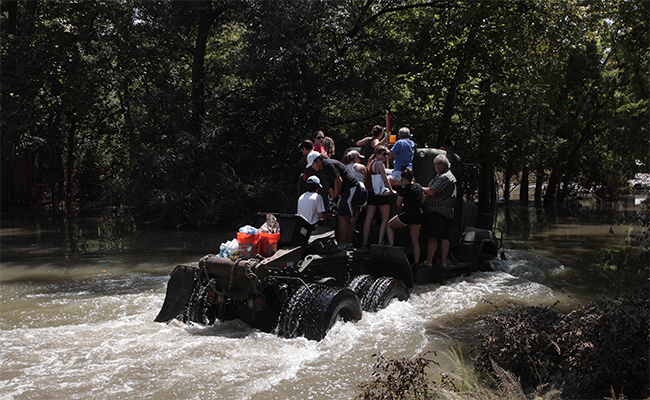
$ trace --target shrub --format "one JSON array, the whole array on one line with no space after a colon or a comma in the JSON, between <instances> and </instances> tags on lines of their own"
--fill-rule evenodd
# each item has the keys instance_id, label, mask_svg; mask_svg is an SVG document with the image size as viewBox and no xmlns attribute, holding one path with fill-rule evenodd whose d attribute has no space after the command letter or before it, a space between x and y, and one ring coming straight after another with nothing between
<instances>
[{"instance_id":1,"label":"shrub","mask_svg":"<svg viewBox=\"0 0 650 400\"><path fill-rule=\"evenodd\" d=\"M649 311L648 287L647 283L632 295L622 300L605 300L598 304L592 303L579 308L566 315L561 315L549 307L529 307L486 317L487 331L479 335L482 341L474 368L479 372L497 376L492 363L500 365L520 378L524 385L537 385L550 380L565 380L569 386L575 388L577 396L581 398L597 398L616 393L632 398L647 398L650 394L649 343L648 339Z\"/></svg>"},{"instance_id":2,"label":"shrub","mask_svg":"<svg viewBox=\"0 0 650 400\"><path fill-rule=\"evenodd\" d=\"M379 399L419 399L426 400L430 399L453 400L500 400L504 399L513 400L558 400L562 392L546 385L541 385L535 390L527 394L523 390L517 377L511 373L502 369L498 365L493 364L495 375L494 379L475 372L463 360L460 349L450 349L448 355L455 367L453 371L440 372L440 380L429 381L427 377L427 371L430 364L440 365L433 360L425 358L426 354L437 353L431 352L409 359L404 358L390 359L383 356L379 356L373 370L373 380L358 385L363 392L354 399L360 400Z\"/></svg>"}]
</instances>

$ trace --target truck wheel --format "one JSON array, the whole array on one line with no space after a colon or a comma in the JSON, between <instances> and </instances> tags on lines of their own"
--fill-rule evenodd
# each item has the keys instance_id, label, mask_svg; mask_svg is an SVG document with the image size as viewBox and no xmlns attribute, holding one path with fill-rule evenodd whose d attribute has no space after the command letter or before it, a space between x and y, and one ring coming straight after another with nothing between
<instances>
[{"instance_id":1,"label":"truck wheel","mask_svg":"<svg viewBox=\"0 0 650 400\"><path fill-rule=\"evenodd\" d=\"M363 309L370 312L375 312L387 307L390 302L394 299L401 301L407 300L409 296L405 284L400 280L389 277L383 277L376 280L368 289L362 300Z\"/></svg>"},{"instance_id":2,"label":"truck wheel","mask_svg":"<svg viewBox=\"0 0 650 400\"><path fill-rule=\"evenodd\" d=\"M331 327L340 319L344 321L357 321L361 319L362 315L362 310L360 302L355 292L347 288L325 286L315 292L315 295L303 324L305 338L312 340L319 340L323 339Z\"/></svg>"},{"instance_id":3,"label":"truck wheel","mask_svg":"<svg viewBox=\"0 0 650 400\"><path fill-rule=\"evenodd\" d=\"M349 282L347 286L350 290L354 291L359 299L363 299L364 296L372 284L375 282L376 278L366 274L362 275L358 275ZM363 309L365 311L369 311L364 308Z\"/></svg>"},{"instance_id":4,"label":"truck wheel","mask_svg":"<svg viewBox=\"0 0 650 400\"><path fill-rule=\"evenodd\" d=\"M314 295L313 291L316 290L318 285L314 284L307 284L299 287L285 303L279 318L277 330L278 335L287 338L293 338L302 334L302 324L306 311L309 307L313 299Z\"/></svg>"}]
</instances>

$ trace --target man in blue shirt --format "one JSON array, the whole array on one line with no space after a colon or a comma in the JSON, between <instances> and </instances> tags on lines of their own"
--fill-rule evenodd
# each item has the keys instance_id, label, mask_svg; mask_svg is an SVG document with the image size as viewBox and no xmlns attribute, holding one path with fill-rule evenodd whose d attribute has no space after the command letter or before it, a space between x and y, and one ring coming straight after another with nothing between
<instances>
[{"instance_id":1,"label":"man in blue shirt","mask_svg":"<svg viewBox=\"0 0 650 400\"><path fill-rule=\"evenodd\" d=\"M398 133L398 139L389 152L389 158L393 158L394 169L389 178L391 181L391 185L395 186L399 186L402 184L401 173L403 167L413 168L413 160L416 144L410 138L410 130L405 127L401 127Z\"/></svg>"}]
</instances>

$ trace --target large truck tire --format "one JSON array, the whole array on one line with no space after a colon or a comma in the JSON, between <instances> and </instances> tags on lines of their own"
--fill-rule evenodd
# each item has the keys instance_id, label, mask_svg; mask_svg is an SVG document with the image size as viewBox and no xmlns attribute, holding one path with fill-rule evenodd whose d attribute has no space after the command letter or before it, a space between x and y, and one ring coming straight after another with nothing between
<instances>
[{"instance_id":1,"label":"large truck tire","mask_svg":"<svg viewBox=\"0 0 650 400\"><path fill-rule=\"evenodd\" d=\"M376 278L370 275L364 274L363 275L359 275L355 277L347 284L347 288L355 292L359 299L363 299L366 293L370 287L376 280ZM363 311L369 311L364 308ZM362 307L363 309L363 302Z\"/></svg>"},{"instance_id":2,"label":"large truck tire","mask_svg":"<svg viewBox=\"0 0 650 400\"><path fill-rule=\"evenodd\" d=\"M355 292L347 288L335 287L329 287L325 286L316 292L304 325L304 334L307 339L314 340L322 340L330 329L338 320L349 321L359 321L362 317L362 310L360 301Z\"/></svg>"},{"instance_id":3,"label":"large truck tire","mask_svg":"<svg viewBox=\"0 0 650 400\"><path fill-rule=\"evenodd\" d=\"M409 295L405 284L400 280L390 277L383 277L377 279L368 289L362 299L362 306L365 311L372 312L378 311L387 307L390 302L394 299L401 301L408 300Z\"/></svg>"}]
</instances>

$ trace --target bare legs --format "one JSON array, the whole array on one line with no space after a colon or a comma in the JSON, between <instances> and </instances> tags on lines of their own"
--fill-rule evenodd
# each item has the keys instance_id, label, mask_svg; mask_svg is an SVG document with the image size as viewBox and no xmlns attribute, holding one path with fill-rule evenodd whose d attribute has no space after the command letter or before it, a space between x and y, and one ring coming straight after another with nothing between
<instances>
[{"instance_id":1,"label":"bare legs","mask_svg":"<svg viewBox=\"0 0 650 400\"><path fill-rule=\"evenodd\" d=\"M396 229L404 227L407 226L400 222L396 215L388 222L387 227L387 233L389 247L394 245L394 238L395 236L394 229Z\"/></svg>"},{"instance_id":2,"label":"bare legs","mask_svg":"<svg viewBox=\"0 0 650 400\"><path fill-rule=\"evenodd\" d=\"M434 238L429 238L427 248L427 258L425 264L430 266L433 264L433 260L438 244L438 239ZM446 268L446 260L449 250L450 245L449 240L445 239L441 239L441 266Z\"/></svg>"},{"instance_id":3,"label":"bare legs","mask_svg":"<svg viewBox=\"0 0 650 400\"><path fill-rule=\"evenodd\" d=\"M363 244L368 244L369 237L371 224L378 206L372 205L368 205L366 211L366 218L364 222L363 239ZM379 206L382 221L381 222L379 230L379 236L378 243L381 243L384 239L390 214L390 204Z\"/></svg>"},{"instance_id":4,"label":"bare legs","mask_svg":"<svg viewBox=\"0 0 650 400\"><path fill-rule=\"evenodd\" d=\"M353 226L351 217L348 217L339 215L338 222L339 220L339 242L344 245L352 242Z\"/></svg>"},{"instance_id":5,"label":"bare legs","mask_svg":"<svg viewBox=\"0 0 650 400\"><path fill-rule=\"evenodd\" d=\"M416 224L410 224L409 227L410 239L411 237L414 259L414 263L418 263L420 259L420 255L421 251L419 242L419 238L421 226Z\"/></svg>"},{"instance_id":6,"label":"bare legs","mask_svg":"<svg viewBox=\"0 0 650 400\"><path fill-rule=\"evenodd\" d=\"M419 237L421 226L416 224L408 224L411 241L413 249L414 263L418 263L420 258L421 249L419 243ZM387 226L387 232L388 242L390 246L394 245L394 238L395 236L394 229L402 228L408 226L403 224L395 215L389 222Z\"/></svg>"},{"instance_id":7,"label":"bare legs","mask_svg":"<svg viewBox=\"0 0 650 400\"><path fill-rule=\"evenodd\" d=\"M390 204L386 204L386 205L379 206L379 208L381 215L381 222L380 226L379 233L378 243L382 243L384 241L384 237L386 234L387 227L390 216Z\"/></svg>"},{"instance_id":8,"label":"bare legs","mask_svg":"<svg viewBox=\"0 0 650 400\"><path fill-rule=\"evenodd\" d=\"M366 218L364 222L363 235L363 244L367 246L368 242L372 220L374 217L375 212L377 208L377 206L373 205L367 205L366 214Z\"/></svg>"}]
</instances>

